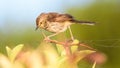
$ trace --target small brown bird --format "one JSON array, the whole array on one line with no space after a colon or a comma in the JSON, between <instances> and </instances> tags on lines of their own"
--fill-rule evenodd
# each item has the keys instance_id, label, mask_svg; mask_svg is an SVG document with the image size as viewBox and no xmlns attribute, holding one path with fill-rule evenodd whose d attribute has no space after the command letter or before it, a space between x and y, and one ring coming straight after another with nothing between
<instances>
[{"instance_id":1,"label":"small brown bird","mask_svg":"<svg viewBox=\"0 0 120 68\"><path fill-rule=\"evenodd\" d=\"M66 31L68 27L69 28L72 40L74 39L71 31L70 26L72 24L78 24L76 23L81 24L92 25L96 24L94 22L84 21L74 20L76 19L72 18L74 17L68 14L60 14L55 12L52 12L48 13L42 13L37 17L36 22L36 27L37 25L36 30L39 28L46 30L50 32L53 32L54 34L47 36L43 33L43 34L45 37L45 39L48 39L53 36L57 35L57 34L65 31L65 29Z\"/></svg>"}]
</instances>

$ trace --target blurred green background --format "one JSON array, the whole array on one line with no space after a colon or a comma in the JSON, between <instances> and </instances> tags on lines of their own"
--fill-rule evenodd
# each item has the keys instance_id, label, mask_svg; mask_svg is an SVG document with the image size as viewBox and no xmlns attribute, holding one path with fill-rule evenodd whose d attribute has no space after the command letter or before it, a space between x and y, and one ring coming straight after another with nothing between
<instances>
[{"instance_id":1,"label":"blurred green background","mask_svg":"<svg viewBox=\"0 0 120 68\"><path fill-rule=\"evenodd\" d=\"M30 47L35 48L41 43L41 41L43 38L40 31L41 30L35 31L36 24L35 23L35 18L42 12L53 12L68 13L74 16L76 19L81 20L85 20L92 21L96 22L95 26L81 25L75 24L71 26L74 37L91 46L107 55L107 62L100 67L103 68L120 68L120 53L119 55L120 49L120 6L120 1L118 0L85 0L87 1L81 0L77 1L68 0L64 1L64 0L59 1L53 0L47 0L45 1L41 0L37 0L33 1L29 0L23 1L25 0L18 1L14 1L10 2L6 0L2 1L1 0L0 23L0 52L2 53L6 53L5 50L5 46L15 47L17 44L25 44L26 47ZM69 34L67 30L66 32L68 37L69 37ZM83 68L87 68L84 66L83 64Z\"/></svg>"}]
</instances>

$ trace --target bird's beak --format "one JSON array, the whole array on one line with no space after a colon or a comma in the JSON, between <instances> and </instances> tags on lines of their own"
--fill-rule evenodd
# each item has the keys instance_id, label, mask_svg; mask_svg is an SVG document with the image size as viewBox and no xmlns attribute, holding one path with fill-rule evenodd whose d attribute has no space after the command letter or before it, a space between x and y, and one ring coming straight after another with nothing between
<instances>
[{"instance_id":1,"label":"bird's beak","mask_svg":"<svg viewBox=\"0 0 120 68\"><path fill-rule=\"evenodd\" d=\"M39 27L36 27L35 30L38 30Z\"/></svg>"}]
</instances>

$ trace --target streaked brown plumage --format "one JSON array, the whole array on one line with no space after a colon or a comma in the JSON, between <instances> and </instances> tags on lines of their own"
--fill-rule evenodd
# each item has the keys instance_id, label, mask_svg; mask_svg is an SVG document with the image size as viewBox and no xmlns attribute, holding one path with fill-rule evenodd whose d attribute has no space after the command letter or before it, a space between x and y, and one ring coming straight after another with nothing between
<instances>
[{"instance_id":1,"label":"streaked brown plumage","mask_svg":"<svg viewBox=\"0 0 120 68\"><path fill-rule=\"evenodd\" d=\"M90 25L94 25L94 22L84 21L79 21L74 19L73 16L72 16L68 14L60 14L55 12L52 12L48 13L42 13L37 17L36 22L36 27L37 25L36 29L40 28L43 29L47 30L48 31L56 33L53 35L47 36L49 37L53 36L61 32L63 32L69 27L70 27L71 24L79 23L82 24Z\"/></svg>"}]
</instances>

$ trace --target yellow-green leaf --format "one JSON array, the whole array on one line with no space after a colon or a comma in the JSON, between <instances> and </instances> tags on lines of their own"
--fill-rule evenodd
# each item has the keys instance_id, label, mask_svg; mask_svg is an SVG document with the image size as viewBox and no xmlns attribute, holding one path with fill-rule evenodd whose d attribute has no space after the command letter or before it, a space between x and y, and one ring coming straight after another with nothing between
<instances>
[{"instance_id":1,"label":"yellow-green leaf","mask_svg":"<svg viewBox=\"0 0 120 68\"><path fill-rule=\"evenodd\" d=\"M7 45L6 48L6 49L8 57L10 58L10 55L12 51L11 48L10 49Z\"/></svg>"},{"instance_id":2,"label":"yellow-green leaf","mask_svg":"<svg viewBox=\"0 0 120 68\"><path fill-rule=\"evenodd\" d=\"M60 58L58 64L57 62L58 66L57 68L78 68L77 65L78 64L75 64L69 61L67 56L62 57Z\"/></svg>"},{"instance_id":3,"label":"yellow-green leaf","mask_svg":"<svg viewBox=\"0 0 120 68\"><path fill-rule=\"evenodd\" d=\"M77 46L73 45L75 46L71 46L71 52L73 53L77 51L78 50L78 46L76 45Z\"/></svg>"},{"instance_id":4,"label":"yellow-green leaf","mask_svg":"<svg viewBox=\"0 0 120 68\"><path fill-rule=\"evenodd\" d=\"M63 45L57 44L56 43L57 50L60 55L63 56L65 55L65 51Z\"/></svg>"},{"instance_id":5,"label":"yellow-green leaf","mask_svg":"<svg viewBox=\"0 0 120 68\"><path fill-rule=\"evenodd\" d=\"M18 45L11 50L9 47L6 47L8 55L8 56L12 63L14 61L18 53L20 52L24 45L22 44L20 44Z\"/></svg>"},{"instance_id":6,"label":"yellow-green leaf","mask_svg":"<svg viewBox=\"0 0 120 68\"><path fill-rule=\"evenodd\" d=\"M73 40L72 44L79 44L79 40L75 39L76 40Z\"/></svg>"},{"instance_id":7,"label":"yellow-green leaf","mask_svg":"<svg viewBox=\"0 0 120 68\"><path fill-rule=\"evenodd\" d=\"M77 63L82 59L88 55L95 52L96 51L90 50L83 50L76 52L74 55L76 56L75 61L75 63Z\"/></svg>"}]
</instances>

